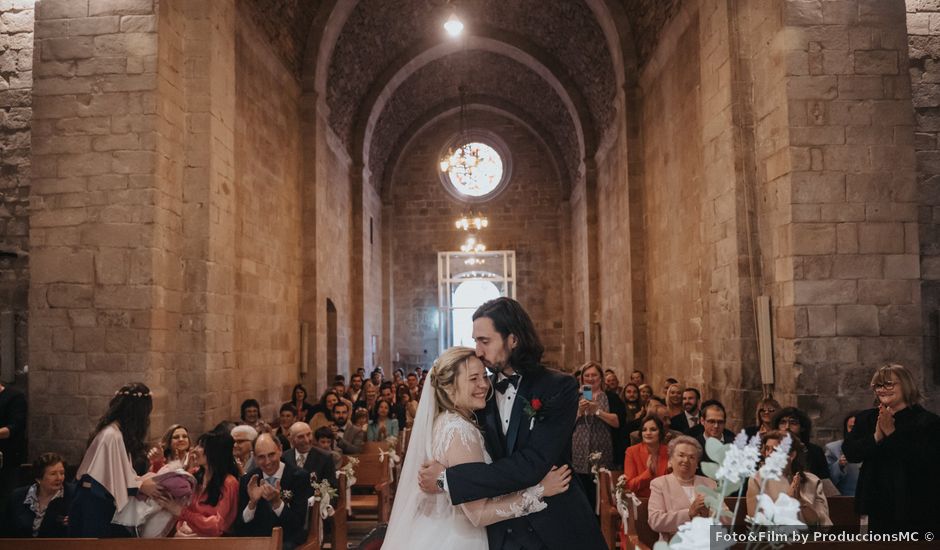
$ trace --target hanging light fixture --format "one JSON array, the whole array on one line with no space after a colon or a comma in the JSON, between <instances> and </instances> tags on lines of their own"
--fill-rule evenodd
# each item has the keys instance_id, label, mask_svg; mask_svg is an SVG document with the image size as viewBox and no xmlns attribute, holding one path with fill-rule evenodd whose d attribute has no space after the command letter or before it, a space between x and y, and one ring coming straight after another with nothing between
<instances>
[{"instance_id":1,"label":"hanging light fixture","mask_svg":"<svg viewBox=\"0 0 940 550\"><path fill-rule=\"evenodd\" d=\"M464 25L456 14L456 10L453 10L443 26L448 35L455 38L459 36L462 32Z\"/></svg>"},{"instance_id":2,"label":"hanging light fixture","mask_svg":"<svg viewBox=\"0 0 940 550\"><path fill-rule=\"evenodd\" d=\"M475 235L470 235L467 239L464 244L461 245L461 251L465 253L472 253L477 254L482 253L486 251L486 247L483 243L478 241Z\"/></svg>"},{"instance_id":3,"label":"hanging light fixture","mask_svg":"<svg viewBox=\"0 0 940 550\"><path fill-rule=\"evenodd\" d=\"M482 157L478 147L471 143L467 120L465 95L467 90L462 84L458 89L459 95L459 146L450 148L439 163L441 171L449 174L453 179L459 182L473 177L473 170L481 163Z\"/></svg>"},{"instance_id":4,"label":"hanging light fixture","mask_svg":"<svg viewBox=\"0 0 940 550\"><path fill-rule=\"evenodd\" d=\"M455 221L455 228L465 230L463 231L468 231L472 228L477 231L481 230L488 227L488 219L481 213L473 213L472 211L468 213L462 214L460 218Z\"/></svg>"}]
</instances>

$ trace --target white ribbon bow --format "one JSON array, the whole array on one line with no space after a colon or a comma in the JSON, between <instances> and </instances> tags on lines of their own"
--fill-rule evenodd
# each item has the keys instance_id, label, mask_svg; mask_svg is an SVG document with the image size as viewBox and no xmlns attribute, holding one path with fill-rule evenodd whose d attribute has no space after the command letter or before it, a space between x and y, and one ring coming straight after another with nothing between
<instances>
[{"instance_id":1,"label":"white ribbon bow","mask_svg":"<svg viewBox=\"0 0 940 550\"><path fill-rule=\"evenodd\" d=\"M621 518L624 531L628 531L628 520L630 516L630 509L631 508L634 515L636 516L637 508L641 503L634 493L625 491L624 493L618 492L615 493L617 510ZM628 502L630 504L630 508L627 506Z\"/></svg>"},{"instance_id":2,"label":"white ribbon bow","mask_svg":"<svg viewBox=\"0 0 940 550\"><path fill-rule=\"evenodd\" d=\"M396 453L395 449L392 448L387 451L380 449L379 453L380 457L379 458L380 462L384 462L387 455L389 459L388 463L390 475L391 480L394 481L394 465L401 461L400 457Z\"/></svg>"}]
</instances>

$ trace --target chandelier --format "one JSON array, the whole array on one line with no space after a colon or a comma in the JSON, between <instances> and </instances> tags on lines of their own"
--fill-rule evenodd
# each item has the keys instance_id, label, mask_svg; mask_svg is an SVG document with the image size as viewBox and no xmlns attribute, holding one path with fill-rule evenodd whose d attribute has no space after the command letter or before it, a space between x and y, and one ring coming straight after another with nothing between
<instances>
[{"instance_id":1,"label":"chandelier","mask_svg":"<svg viewBox=\"0 0 940 550\"><path fill-rule=\"evenodd\" d=\"M470 257L466 259L465 258L464 263L465 265L472 266L477 265L481 265L485 264L485 260L481 258L475 257Z\"/></svg>"},{"instance_id":2,"label":"chandelier","mask_svg":"<svg viewBox=\"0 0 940 550\"><path fill-rule=\"evenodd\" d=\"M459 94L459 102L460 146L449 148L448 152L440 159L439 165L442 172L449 173L453 179L459 182L473 178L473 172L481 162L482 156L478 146L471 143L468 128L465 97L466 87L462 85L458 88Z\"/></svg>"},{"instance_id":3,"label":"chandelier","mask_svg":"<svg viewBox=\"0 0 940 550\"><path fill-rule=\"evenodd\" d=\"M478 231L488 227L488 219L481 213L474 214L471 210L471 212L461 215L461 217L455 221L455 228L465 230L463 231L468 231L472 228Z\"/></svg>"},{"instance_id":4,"label":"chandelier","mask_svg":"<svg viewBox=\"0 0 940 550\"><path fill-rule=\"evenodd\" d=\"M486 251L486 246L481 242L479 242L475 235L470 235L467 239L461 246L461 251L465 253L472 253L477 254L482 253Z\"/></svg>"}]
</instances>

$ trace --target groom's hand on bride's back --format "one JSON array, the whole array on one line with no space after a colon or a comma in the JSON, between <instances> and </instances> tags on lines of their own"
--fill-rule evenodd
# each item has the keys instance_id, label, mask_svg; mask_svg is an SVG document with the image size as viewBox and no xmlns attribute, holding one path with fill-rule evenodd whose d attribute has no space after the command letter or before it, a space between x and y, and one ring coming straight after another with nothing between
<instances>
[{"instance_id":1,"label":"groom's hand on bride's back","mask_svg":"<svg viewBox=\"0 0 940 550\"><path fill-rule=\"evenodd\" d=\"M438 485L437 480L446 469L443 465L435 461L428 461L423 463L419 471L418 478L419 485L422 491L433 494L443 492L443 489Z\"/></svg>"},{"instance_id":2,"label":"groom's hand on bride's back","mask_svg":"<svg viewBox=\"0 0 940 550\"><path fill-rule=\"evenodd\" d=\"M564 492L568 489L571 477L571 471L568 465L564 465L560 467L553 467L540 483L543 488L543 497L550 497Z\"/></svg>"}]
</instances>

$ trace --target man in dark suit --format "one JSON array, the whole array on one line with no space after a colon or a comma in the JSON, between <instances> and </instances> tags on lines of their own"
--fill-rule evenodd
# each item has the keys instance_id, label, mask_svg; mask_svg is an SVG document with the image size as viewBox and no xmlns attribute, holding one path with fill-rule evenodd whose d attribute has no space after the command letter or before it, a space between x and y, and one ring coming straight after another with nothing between
<instances>
[{"instance_id":1,"label":"man in dark suit","mask_svg":"<svg viewBox=\"0 0 940 550\"><path fill-rule=\"evenodd\" d=\"M254 457L257 467L243 475L239 485L239 505L235 529L239 536L270 536L274 527L281 527L283 531L283 549L290 550L305 542L306 532L304 528L307 511L307 502L313 493L309 474L293 466L281 462L282 450L277 439L266 433L258 436L254 445Z\"/></svg>"},{"instance_id":2,"label":"man in dark suit","mask_svg":"<svg viewBox=\"0 0 940 550\"><path fill-rule=\"evenodd\" d=\"M697 439L705 451L700 461L698 471L701 475L701 462L715 462L715 460L709 457L706 445L706 438L712 438L717 439L724 443L731 443L734 439L734 433L725 428L726 420L726 412L722 402L715 400L707 400L702 405L701 411L702 415L702 422L698 425L691 429L689 435Z\"/></svg>"},{"instance_id":3,"label":"man in dark suit","mask_svg":"<svg viewBox=\"0 0 940 550\"><path fill-rule=\"evenodd\" d=\"M700 424L700 412L699 408L700 394L698 388L688 387L682 393L682 400L683 412L672 417L670 421L670 428L688 435L692 428Z\"/></svg>"},{"instance_id":4,"label":"man in dark suit","mask_svg":"<svg viewBox=\"0 0 940 550\"><path fill-rule=\"evenodd\" d=\"M570 465L572 438L579 400L578 383L572 376L542 366L540 362L544 349L538 338L531 320L518 302L504 297L484 303L473 315L473 332L478 356L489 370L495 372L492 379L497 390L488 400L484 409L477 412L477 418L484 430L485 445L494 463L466 463L446 469L436 461L424 464L419 475L421 488L428 492L447 491L454 505L485 498L494 497L534 486L555 466ZM571 549L601 550L606 548L598 522L579 482L574 480L566 492L544 499L548 505L545 510L487 526L489 549Z\"/></svg>"},{"instance_id":5,"label":"man in dark suit","mask_svg":"<svg viewBox=\"0 0 940 550\"><path fill-rule=\"evenodd\" d=\"M283 453L282 461L286 464L305 471L309 474L311 482L318 482L326 479L334 489L337 485L334 464L332 458L326 454L317 451L314 447L313 435L310 426L304 422L297 422L290 427L291 442L292 448Z\"/></svg>"}]
</instances>

